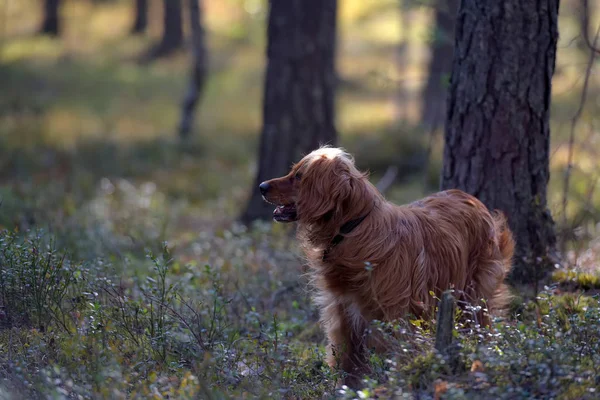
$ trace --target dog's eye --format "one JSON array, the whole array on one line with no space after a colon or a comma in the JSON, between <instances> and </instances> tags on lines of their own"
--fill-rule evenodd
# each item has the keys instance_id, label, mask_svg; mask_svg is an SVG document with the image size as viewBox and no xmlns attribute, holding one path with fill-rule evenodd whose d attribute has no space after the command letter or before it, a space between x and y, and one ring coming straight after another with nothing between
<instances>
[{"instance_id":1,"label":"dog's eye","mask_svg":"<svg viewBox=\"0 0 600 400\"><path fill-rule=\"evenodd\" d=\"M295 179L298 180L300 180L302 178L302 174L299 172L298 171L295 175Z\"/></svg>"}]
</instances>

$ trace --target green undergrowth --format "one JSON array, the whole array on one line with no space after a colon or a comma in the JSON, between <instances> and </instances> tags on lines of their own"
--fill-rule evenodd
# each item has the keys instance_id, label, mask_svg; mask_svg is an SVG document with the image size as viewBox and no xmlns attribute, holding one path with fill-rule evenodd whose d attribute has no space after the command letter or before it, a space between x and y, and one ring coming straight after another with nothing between
<instances>
[{"instance_id":1,"label":"green undergrowth","mask_svg":"<svg viewBox=\"0 0 600 400\"><path fill-rule=\"evenodd\" d=\"M221 265L219 269L207 265L181 264L166 245L158 255L148 251L147 257L127 257L110 261L100 259L77 261L57 250L52 235L39 231L23 233L4 231L0 234L0 303L2 312L0 323L0 373L17 394L43 397L68 398L72 396L112 398L183 398L275 395L310 398L332 390L336 374L322 366L323 351L319 341L301 341L296 338L314 323L314 313L301 293L282 295L283 299L271 296L279 289L266 279L270 271L256 271L241 282L234 277L241 265ZM239 244L264 240L259 235L253 238L230 237ZM234 259L236 251L231 247L230 261Z\"/></svg>"},{"instance_id":2,"label":"green undergrowth","mask_svg":"<svg viewBox=\"0 0 600 400\"><path fill-rule=\"evenodd\" d=\"M83 236L83 227L74 246L46 230L0 231L0 385L15 398L172 398L384 398L555 398L576 399L595 398L600 387L600 338L600 310L597 298L570 293L558 295L550 289L525 302L508 318L495 321L492 331L456 322L457 361L452 362L433 351L434 325L420 320L374 325L394 343L394 351L384 356L372 355L373 372L361 392L335 386L342 373L324 365L324 338L317 324L317 314L301 279L300 261L287 233L261 224L249 229L236 225L204 231L197 238L167 245L151 235L144 239L140 232L131 235L154 245L135 250L128 241L98 250L98 236ZM158 227L147 226L145 235ZM123 254L112 253L116 245Z\"/></svg>"},{"instance_id":3,"label":"green undergrowth","mask_svg":"<svg viewBox=\"0 0 600 400\"><path fill-rule=\"evenodd\" d=\"M296 398L303 399L326 398L507 398L595 398L598 388L600 313L597 297L549 288L533 299L516 297L508 318L496 321L491 331L457 323L455 339L458 346L457 361L451 362L433 351L435 324L417 320L377 325L394 345L391 354L371 356L373 372L360 392L335 387L342 373L325 365L325 338L318 324L318 312L312 303L302 258L289 226L268 223L246 227L231 222L231 208L225 200L212 203L209 215L204 207L162 192L156 184L106 176L88 187L82 169L75 186L66 193L60 183L6 187L2 190L0 248L0 391L14 398ZM578 258L580 264L589 268L598 253L591 250ZM561 272L573 280L573 272ZM574 289L585 288L581 281Z\"/></svg>"},{"instance_id":4,"label":"green undergrowth","mask_svg":"<svg viewBox=\"0 0 600 400\"><path fill-rule=\"evenodd\" d=\"M573 270L560 270L553 273L553 278L556 282L567 285L572 285L584 289L600 289L600 274L597 272L585 272Z\"/></svg>"}]
</instances>

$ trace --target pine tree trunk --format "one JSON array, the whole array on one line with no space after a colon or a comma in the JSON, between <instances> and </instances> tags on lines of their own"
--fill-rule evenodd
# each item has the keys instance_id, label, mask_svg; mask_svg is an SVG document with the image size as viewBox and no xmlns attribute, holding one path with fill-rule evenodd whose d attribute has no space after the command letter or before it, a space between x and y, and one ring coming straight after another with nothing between
<instances>
[{"instance_id":1,"label":"pine tree trunk","mask_svg":"<svg viewBox=\"0 0 600 400\"><path fill-rule=\"evenodd\" d=\"M436 1L435 16L434 39L431 48L431 59L429 65L428 79L422 95L422 101L421 122L428 129L435 129L443 124L446 111L447 83L452 67L454 35L454 28L458 4L458 0L440 0Z\"/></svg>"},{"instance_id":2,"label":"pine tree trunk","mask_svg":"<svg viewBox=\"0 0 600 400\"><path fill-rule=\"evenodd\" d=\"M549 176L549 151L550 131L549 118L552 76L554 71L558 33L557 22L559 5L558 0L462 0L458 12L453 65L446 123L442 189L457 188L467 191L482 200L489 208L502 210L508 217L510 226L518 240L512 278L514 282L531 282L540 278L551 263L556 241L551 214L548 210L546 193Z\"/></svg>"},{"instance_id":3,"label":"pine tree trunk","mask_svg":"<svg viewBox=\"0 0 600 400\"><path fill-rule=\"evenodd\" d=\"M192 34L192 49L193 63L189 86L182 107L182 113L179 128L180 137L183 139L188 139L194 120L194 113L198 102L202 94L208 68L208 54L205 42L205 34L202 22L202 9L200 3L201 0L189 0L189 9L190 23Z\"/></svg>"},{"instance_id":4,"label":"pine tree trunk","mask_svg":"<svg viewBox=\"0 0 600 400\"><path fill-rule=\"evenodd\" d=\"M258 160L258 171L247 208L240 219L246 223L258 219L270 219L274 208L262 200L258 187L262 181L286 174L293 163L303 155L323 144L335 144L334 107L336 19L337 0L271 0L269 13L267 63L263 109L263 123Z\"/></svg>"},{"instance_id":5,"label":"pine tree trunk","mask_svg":"<svg viewBox=\"0 0 600 400\"><path fill-rule=\"evenodd\" d=\"M46 34L53 36L58 36L60 33L60 21L59 14L60 0L44 0L44 19L40 31L41 33Z\"/></svg>"},{"instance_id":6,"label":"pine tree trunk","mask_svg":"<svg viewBox=\"0 0 600 400\"><path fill-rule=\"evenodd\" d=\"M136 0L135 15L135 20L131 32L134 34L140 34L145 32L147 28L148 18L148 0Z\"/></svg>"},{"instance_id":7,"label":"pine tree trunk","mask_svg":"<svg viewBox=\"0 0 600 400\"><path fill-rule=\"evenodd\" d=\"M145 58L150 60L156 58L163 57L168 55L182 47L183 43L183 34L182 11L181 0L163 0L164 9L163 18L163 32L161 41L151 49L145 57Z\"/></svg>"}]
</instances>

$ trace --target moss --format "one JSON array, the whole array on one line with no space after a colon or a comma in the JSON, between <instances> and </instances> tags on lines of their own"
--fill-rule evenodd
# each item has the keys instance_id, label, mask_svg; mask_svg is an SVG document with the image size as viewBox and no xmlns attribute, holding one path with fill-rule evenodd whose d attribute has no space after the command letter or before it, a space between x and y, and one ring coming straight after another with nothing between
<instances>
[{"instance_id":1,"label":"moss","mask_svg":"<svg viewBox=\"0 0 600 400\"><path fill-rule=\"evenodd\" d=\"M584 272L572 270L561 269L553 273L552 278L555 282L563 284L570 284L583 289L596 289L600 288L600 274L596 273L588 272Z\"/></svg>"}]
</instances>

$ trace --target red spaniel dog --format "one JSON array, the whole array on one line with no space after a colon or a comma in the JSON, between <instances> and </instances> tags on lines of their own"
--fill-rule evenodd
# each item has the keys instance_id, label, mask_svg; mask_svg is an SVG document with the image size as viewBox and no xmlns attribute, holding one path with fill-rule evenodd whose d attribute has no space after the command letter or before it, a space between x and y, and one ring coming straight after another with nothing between
<instances>
[{"instance_id":1,"label":"red spaniel dog","mask_svg":"<svg viewBox=\"0 0 600 400\"><path fill-rule=\"evenodd\" d=\"M260 186L264 199L277 206L273 214L274 221L298 223L298 237L307 256L317 293L316 300L321 310L321 320L329 341L328 363L333 366L337 360L347 376L344 382L353 387L368 370L366 349L373 345L373 335L366 336L365 332L371 320L390 321L409 315L430 318L436 302L430 291L439 298L444 290L451 288L462 302L484 306L491 312L505 308L509 293L503 282L510 269L514 243L504 218L499 212L493 216L478 199L457 189L440 192L405 206L398 206L388 202L368 180L367 175L357 170L351 157L341 149L324 147L312 152L295 165L287 176L263 182ZM480 310L479 323L488 324L487 314Z\"/></svg>"}]
</instances>

